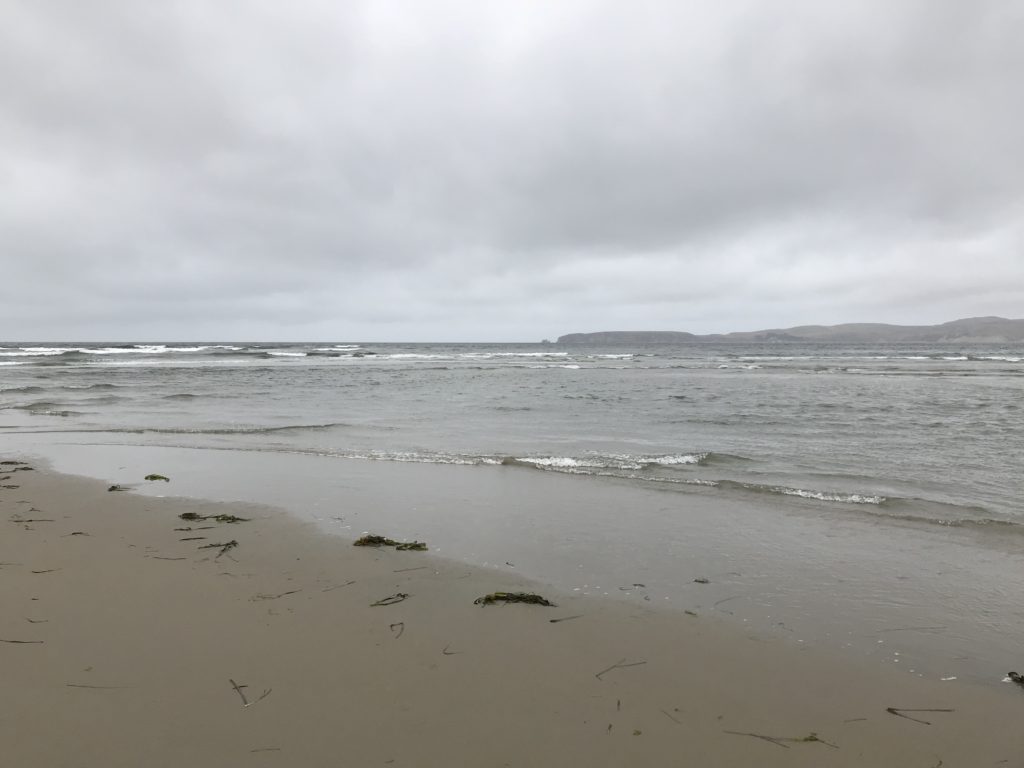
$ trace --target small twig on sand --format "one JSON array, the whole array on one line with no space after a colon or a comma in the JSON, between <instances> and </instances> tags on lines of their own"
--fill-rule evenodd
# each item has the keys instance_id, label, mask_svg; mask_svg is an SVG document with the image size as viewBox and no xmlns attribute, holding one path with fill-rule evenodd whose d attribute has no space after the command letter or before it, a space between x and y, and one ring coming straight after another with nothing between
<instances>
[{"instance_id":1,"label":"small twig on sand","mask_svg":"<svg viewBox=\"0 0 1024 768\"><path fill-rule=\"evenodd\" d=\"M43 574L55 572L60 570L62 570L58 568L56 569L34 570L30 572L33 574Z\"/></svg>"},{"instance_id":2,"label":"small twig on sand","mask_svg":"<svg viewBox=\"0 0 1024 768\"><path fill-rule=\"evenodd\" d=\"M463 652L455 651L449 651L450 643L442 650L442 654L447 656L459 654Z\"/></svg>"},{"instance_id":3,"label":"small twig on sand","mask_svg":"<svg viewBox=\"0 0 1024 768\"><path fill-rule=\"evenodd\" d=\"M932 632L944 630L948 628L944 626L909 626L907 627L902 627L890 628L878 630L879 633L906 631L913 631Z\"/></svg>"},{"instance_id":4,"label":"small twig on sand","mask_svg":"<svg viewBox=\"0 0 1024 768\"><path fill-rule=\"evenodd\" d=\"M420 566L418 567L406 568L394 570L393 572L396 573L406 572L419 570L428 568L428 566Z\"/></svg>"},{"instance_id":5,"label":"small twig on sand","mask_svg":"<svg viewBox=\"0 0 1024 768\"><path fill-rule=\"evenodd\" d=\"M281 751L281 748L277 747L267 747L265 748L259 748L250 750L250 753L268 752L277 751Z\"/></svg>"},{"instance_id":6,"label":"small twig on sand","mask_svg":"<svg viewBox=\"0 0 1024 768\"><path fill-rule=\"evenodd\" d=\"M407 599L411 595L400 592L372 603L370 607L386 606L401 602Z\"/></svg>"},{"instance_id":7,"label":"small twig on sand","mask_svg":"<svg viewBox=\"0 0 1024 768\"><path fill-rule=\"evenodd\" d=\"M397 627L397 631L398 630L394 637L397 639L403 635L405 626L403 622L397 622L389 625L389 630L394 632Z\"/></svg>"},{"instance_id":8,"label":"small twig on sand","mask_svg":"<svg viewBox=\"0 0 1024 768\"><path fill-rule=\"evenodd\" d=\"M248 688L247 685L237 683L232 679L228 679L236 693L237 692L241 699L244 707L248 707L260 701L268 696L272 691L272 689L265 689L261 695L254 701L250 702L245 695L243 689Z\"/></svg>"},{"instance_id":9,"label":"small twig on sand","mask_svg":"<svg viewBox=\"0 0 1024 768\"><path fill-rule=\"evenodd\" d=\"M197 537L186 537L178 540L184 542L187 541L204 540L208 537L203 536L199 536Z\"/></svg>"},{"instance_id":10,"label":"small twig on sand","mask_svg":"<svg viewBox=\"0 0 1024 768\"><path fill-rule=\"evenodd\" d=\"M838 749L838 746L819 738L816 733L812 732L804 737L775 737L748 732L723 731L728 734L748 736L764 740L785 748L789 748L785 742L796 743L820 743L834 749Z\"/></svg>"},{"instance_id":11,"label":"small twig on sand","mask_svg":"<svg viewBox=\"0 0 1024 768\"><path fill-rule=\"evenodd\" d=\"M26 617L26 621L27 621L32 624L47 623L50 621L48 620L34 620Z\"/></svg>"},{"instance_id":12,"label":"small twig on sand","mask_svg":"<svg viewBox=\"0 0 1024 768\"><path fill-rule=\"evenodd\" d=\"M681 722L667 711L664 708L659 710L667 717L674 722L681 725Z\"/></svg>"},{"instance_id":13,"label":"small twig on sand","mask_svg":"<svg viewBox=\"0 0 1024 768\"><path fill-rule=\"evenodd\" d=\"M724 731L724 733L732 735L748 736L766 741L774 744L783 748L790 748L778 738L765 735L748 732L739 732L728 730Z\"/></svg>"},{"instance_id":14,"label":"small twig on sand","mask_svg":"<svg viewBox=\"0 0 1024 768\"><path fill-rule=\"evenodd\" d=\"M301 589L296 589L276 594L259 594L249 599L253 601L273 600L302 591Z\"/></svg>"},{"instance_id":15,"label":"small twig on sand","mask_svg":"<svg viewBox=\"0 0 1024 768\"><path fill-rule=\"evenodd\" d=\"M737 595L722 599L714 603L712 607L713 609L717 609L719 605L723 604L732 600L742 597L742 595ZM728 613L732 613L729 611L722 611Z\"/></svg>"},{"instance_id":16,"label":"small twig on sand","mask_svg":"<svg viewBox=\"0 0 1024 768\"><path fill-rule=\"evenodd\" d=\"M931 708L921 709L909 709L903 708L887 707L886 711L891 714L926 725L931 725L930 721L926 721L903 714L905 712L954 712L954 709Z\"/></svg>"},{"instance_id":17,"label":"small twig on sand","mask_svg":"<svg viewBox=\"0 0 1024 768\"><path fill-rule=\"evenodd\" d=\"M578 615L575 615L553 619L549 619L549 623L557 623L574 619L579 618L583 616L582 614Z\"/></svg>"},{"instance_id":18,"label":"small twig on sand","mask_svg":"<svg viewBox=\"0 0 1024 768\"><path fill-rule=\"evenodd\" d=\"M354 584L357 581L352 580L345 583L331 586L322 589L321 592L327 592Z\"/></svg>"},{"instance_id":19,"label":"small twig on sand","mask_svg":"<svg viewBox=\"0 0 1024 768\"><path fill-rule=\"evenodd\" d=\"M215 548L219 548L220 550L216 556L215 560L228 553L230 550L239 546L238 542L236 540L232 540L225 543L214 543L200 546L199 549Z\"/></svg>"},{"instance_id":20,"label":"small twig on sand","mask_svg":"<svg viewBox=\"0 0 1024 768\"><path fill-rule=\"evenodd\" d=\"M176 561L188 559L184 557L172 557L152 556L152 559L169 560Z\"/></svg>"},{"instance_id":21,"label":"small twig on sand","mask_svg":"<svg viewBox=\"0 0 1024 768\"><path fill-rule=\"evenodd\" d=\"M20 640L0 639L0 642L11 644L42 644L45 642L41 640Z\"/></svg>"},{"instance_id":22,"label":"small twig on sand","mask_svg":"<svg viewBox=\"0 0 1024 768\"><path fill-rule=\"evenodd\" d=\"M130 688L130 686L111 686L97 685L75 684L67 683L66 687L86 689L96 689L109 690Z\"/></svg>"},{"instance_id":23,"label":"small twig on sand","mask_svg":"<svg viewBox=\"0 0 1024 768\"><path fill-rule=\"evenodd\" d=\"M601 680L603 675L616 669L620 669L647 664L646 660L642 661L627 663L625 657L615 664L594 675L597 679Z\"/></svg>"}]
</instances>

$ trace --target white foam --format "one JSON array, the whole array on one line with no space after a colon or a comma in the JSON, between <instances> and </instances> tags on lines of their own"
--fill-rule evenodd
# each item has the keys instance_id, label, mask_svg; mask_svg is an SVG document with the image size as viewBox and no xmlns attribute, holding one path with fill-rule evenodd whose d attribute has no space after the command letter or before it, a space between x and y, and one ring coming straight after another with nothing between
<instances>
[{"instance_id":1,"label":"white foam","mask_svg":"<svg viewBox=\"0 0 1024 768\"><path fill-rule=\"evenodd\" d=\"M667 466L680 465L689 465L698 464L708 456L705 452L698 454L686 454L659 456L643 459L648 463Z\"/></svg>"},{"instance_id":2,"label":"white foam","mask_svg":"<svg viewBox=\"0 0 1024 768\"><path fill-rule=\"evenodd\" d=\"M286 357L306 357L308 353L302 352L295 352L273 351L266 353L271 356Z\"/></svg>"}]
</instances>

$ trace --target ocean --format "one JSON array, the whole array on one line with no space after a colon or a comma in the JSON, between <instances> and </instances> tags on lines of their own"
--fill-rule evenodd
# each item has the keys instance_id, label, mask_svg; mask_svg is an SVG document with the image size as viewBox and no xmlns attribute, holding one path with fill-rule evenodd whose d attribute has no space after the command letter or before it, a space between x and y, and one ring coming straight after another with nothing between
<instances>
[{"instance_id":1,"label":"ocean","mask_svg":"<svg viewBox=\"0 0 1024 768\"><path fill-rule=\"evenodd\" d=\"M176 474L169 487L140 486L140 492L242 498L284 506L346 536L380 528L430 538L441 555L530 575L559 587L715 614L724 620L747 622L797 642L830 643L913 667L915 673L990 679L1000 667L1024 662L1010 657L1024 629L1024 346L966 345L681 344L677 345L124 343L99 344L6 342L0 345L0 450L38 455L62 470L126 483L142 470Z\"/></svg>"}]
</instances>

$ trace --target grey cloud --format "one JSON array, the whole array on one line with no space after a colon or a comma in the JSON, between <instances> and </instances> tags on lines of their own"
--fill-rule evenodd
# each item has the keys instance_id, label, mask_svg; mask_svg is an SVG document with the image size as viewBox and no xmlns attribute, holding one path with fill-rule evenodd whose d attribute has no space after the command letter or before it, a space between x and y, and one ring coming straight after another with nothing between
<instances>
[{"instance_id":1,"label":"grey cloud","mask_svg":"<svg viewBox=\"0 0 1024 768\"><path fill-rule=\"evenodd\" d=\"M1024 303L1024 153L1021 148L1024 9L1011 1L882 3L565 3L505 6L474 3L138 3L41 0L0 9L0 238L3 268L0 319L20 336L241 336L399 338L533 338L609 326L718 331L757 326L854 320L941 321L959 314L1011 314Z\"/></svg>"}]
</instances>

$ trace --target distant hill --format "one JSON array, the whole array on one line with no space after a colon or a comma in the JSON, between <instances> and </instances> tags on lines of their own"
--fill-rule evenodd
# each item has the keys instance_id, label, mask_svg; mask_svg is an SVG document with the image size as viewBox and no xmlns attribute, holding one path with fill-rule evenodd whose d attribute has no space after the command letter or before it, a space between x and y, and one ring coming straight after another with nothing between
<instances>
[{"instance_id":1,"label":"distant hill","mask_svg":"<svg viewBox=\"0 0 1024 768\"><path fill-rule=\"evenodd\" d=\"M906 326L872 323L858 323L829 326L814 325L721 334L697 335L687 332L665 331L613 331L568 334L558 337L558 343L632 343L739 342L825 342L848 343L1007 343L1024 342L1024 319L1008 319L997 317L964 318L933 326Z\"/></svg>"}]
</instances>

